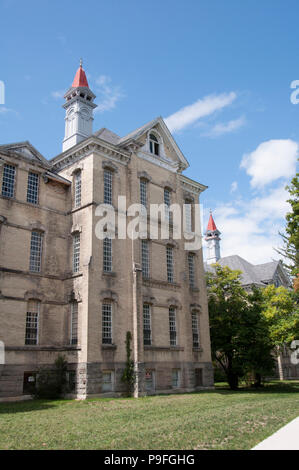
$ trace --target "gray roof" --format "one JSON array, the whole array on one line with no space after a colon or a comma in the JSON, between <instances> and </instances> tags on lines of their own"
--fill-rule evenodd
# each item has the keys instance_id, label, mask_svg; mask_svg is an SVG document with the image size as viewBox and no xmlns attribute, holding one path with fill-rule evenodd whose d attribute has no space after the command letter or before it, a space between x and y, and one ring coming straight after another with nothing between
<instances>
[{"instance_id":1,"label":"gray roof","mask_svg":"<svg viewBox=\"0 0 299 470\"><path fill-rule=\"evenodd\" d=\"M120 144L127 141L132 139L136 139L145 132L146 132L146 130L150 129L157 123L159 118L155 118L155 119L149 122L133 131L126 135L120 139Z\"/></svg>"},{"instance_id":2,"label":"gray roof","mask_svg":"<svg viewBox=\"0 0 299 470\"><path fill-rule=\"evenodd\" d=\"M217 263L223 266L227 266L233 270L240 270L242 273L241 278L241 282L243 286L252 285L260 286L264 286L270 281L274 280L275 274L279 266L286 280L286 284L288 284L288 278L281 265L280 261L274 261L258 265L254 265L250 263L241 257L237 255L233 255L225 257L219 259ZM205 270L213 273L214 269L213 266L205 264Z\"/></svg>"},{"instance_id":3,"label":"gray roof","mask_svg":"<svg viewBox=\"0 0 299 470\"><path fill-rule=\"evenodd\" d=\"M102 128L94 134L96 136L101 139L106 141L107 142L112 144L117 145L121 139L120 136L119 136L110 130L106 128Z\"/></svg>"},{"instance_id":4,"label":"gray roof","mask_svg":"<svg viewBox=\"0 0 299 470\"><path fill-rule=\"evenodd\" d=\"M279 261L273 261L268 263L260 264L255 266L255 270L262 281L267 281L273 278L279 264Z\"/></svg>"}]
</instances>

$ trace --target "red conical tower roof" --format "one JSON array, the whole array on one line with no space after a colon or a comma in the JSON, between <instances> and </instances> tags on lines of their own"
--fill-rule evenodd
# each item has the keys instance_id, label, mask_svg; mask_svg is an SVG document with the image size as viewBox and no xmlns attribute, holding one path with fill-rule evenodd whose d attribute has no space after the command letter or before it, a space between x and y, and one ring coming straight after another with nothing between
<instances>
[{"instance_id":1,"label":"red conical tower roof","mask_svg":"<svg viewBox=\"0 0 299 470\"><path fill-rule=\"evenodd\" d=\"M210 212L210 215L207 228L207 232L210 231L216 231L217 229L217 228L212 215L212 212Z\"/></svg>"},{"instance_id":2,"label":"red conical tower roof","mask_svg":"<svg viewBox=\"0 0 299 470\"><path fill-rule=\"evenodd\" d=\"M85 72L83 68L82 67L82 58L80 61L80 66L77 71L73 81L72 86L73 88L80 87L89 87Z\"/></svg>"}]
</instances>

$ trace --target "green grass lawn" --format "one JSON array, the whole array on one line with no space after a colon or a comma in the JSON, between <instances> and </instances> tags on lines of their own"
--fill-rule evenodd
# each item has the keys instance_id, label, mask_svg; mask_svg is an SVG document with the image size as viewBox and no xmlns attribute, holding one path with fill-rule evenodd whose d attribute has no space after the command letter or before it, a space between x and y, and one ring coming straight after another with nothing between
<instances>
[{"instance_id":1,"label":"green grass lawn","mask_svg":"<svg viewBox=\"0 0 299 470\"><path fill-rule=\"evenodd\" d=\"M134 399L130 398L112 399L89 399L85 401L63 400L49 401L41 400L13 403L0 403L0 449L180 449L249 449L299 415L299 382L276 383L272 382L259 391L244 389L234 392L218 385L215 390L179 395L164 395Z\"/></svg>"}]
</instances>

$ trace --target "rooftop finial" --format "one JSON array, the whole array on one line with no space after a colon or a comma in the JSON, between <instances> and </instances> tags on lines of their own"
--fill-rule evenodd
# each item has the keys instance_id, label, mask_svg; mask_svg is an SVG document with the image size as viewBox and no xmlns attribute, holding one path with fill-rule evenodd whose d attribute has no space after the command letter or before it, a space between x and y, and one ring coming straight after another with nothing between
<instances>
[{"instance_id":1,"label":"rooftop finial","mask_svg":"<svg viewBox=\"0 0 299 470\"><path fill-rule=\"evenodd\" d=\"M81 69L83 64L83 60L81 57L80 59L80 67Z\"/></svg>"}]
</instances>

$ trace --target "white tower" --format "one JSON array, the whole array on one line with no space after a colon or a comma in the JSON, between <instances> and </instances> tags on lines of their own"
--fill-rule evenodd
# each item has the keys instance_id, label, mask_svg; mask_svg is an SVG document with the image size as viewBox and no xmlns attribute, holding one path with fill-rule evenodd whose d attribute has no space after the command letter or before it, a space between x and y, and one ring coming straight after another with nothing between
<instances>
[{"instance_id":1,"label":"white tower","mask_svg":"<svg viewBox=\"0 0 299 470\"><path fill-rule=\"evenodd\" d=\"M220 240L221 240L219 236L221 233L217 228L212 215L212 213L210 210L210 216L206 232L206 236L205 239L207 243L208 254L207 257L207 264L213 264L217 262L220 258Z\"/></svg>"},{"instance_id":2,"label":"white tower","mask_svg":"<svg viewBox=\"0 0 299 470\"><path fill-rule=\"evenodd\" d=\"M80 66L77 71L71 88L70 88L63 97L67 100L63 106L66 111L65 122L65 136L63 142L63 152L72 147L92 134L93 116L93 110L97 105L93 101L96 97L89 88L85 72L82 67L82 60L80 60Z\"/></svg>"}]
</instances>

